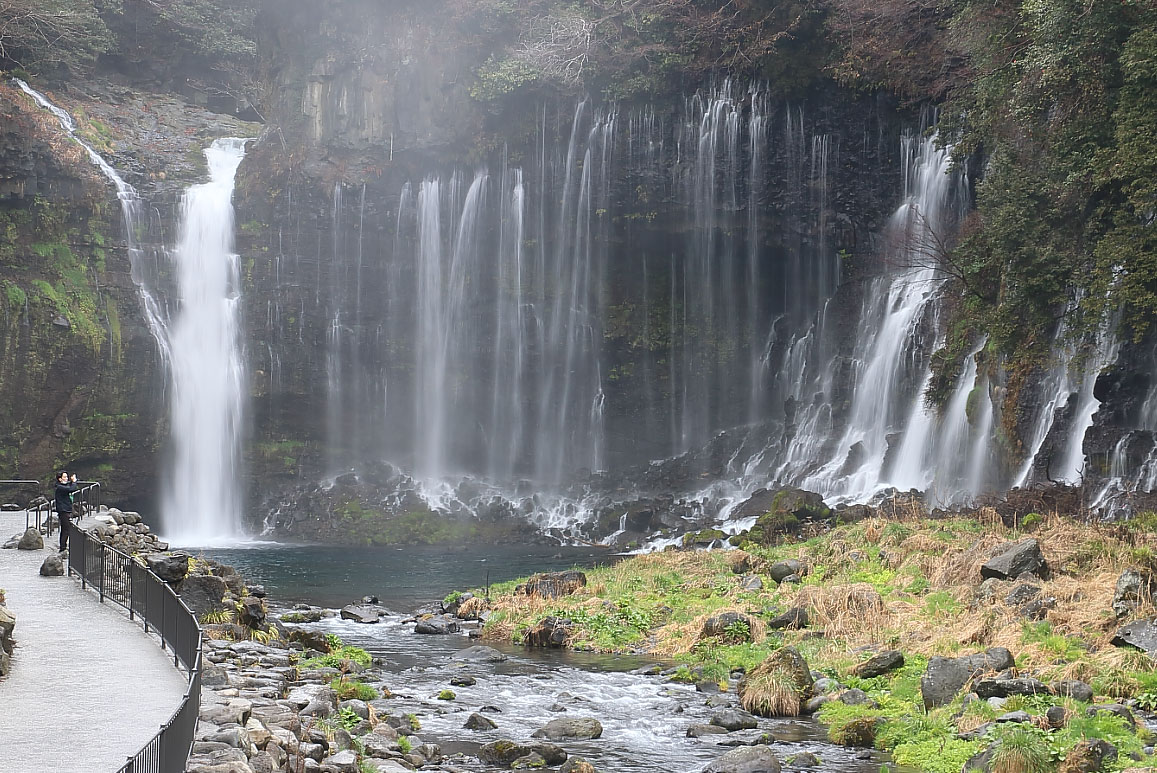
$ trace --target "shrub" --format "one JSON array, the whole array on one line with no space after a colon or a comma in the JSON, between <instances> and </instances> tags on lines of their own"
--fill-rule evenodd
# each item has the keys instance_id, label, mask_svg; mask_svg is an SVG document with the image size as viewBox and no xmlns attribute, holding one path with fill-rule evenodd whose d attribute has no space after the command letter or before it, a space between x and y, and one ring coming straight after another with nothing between
<instances>
[{"instance_id":1,"label":"shrub","mask_svg":"<svg viewBox=\"0 0 1157 773\"><path fill-rule=\"evenodd\" d=\"M999 727L991 761L992 773L1049 773L1053 764L1053 755L1044 732L1036 728L1018 725Z\"/></svg>"},{"instance_id":2,"label":"shrub","mask_svg":"<svg viewBox=\"0 0 1157 773\"><path fill-rule=\"evenodd\" d=\"M347 680L340 678L336 678L329 684L340 700L358 699L367 702L377 699L380 695L375 688L358 680Z\"/></svg>"},{"instance_id":3,"label":"shrub","mask_svg":"<svg viewBox=\"0 0 1157 773\"><path fill-rule=\"evenodd\" d=\"M800 694L791 672L781 667L764 668L760 666L747 676L740 689L740 698L743 709L757 715L769 717L780 716L798 716L800 709Z\"/></svg>"}]
</instances>

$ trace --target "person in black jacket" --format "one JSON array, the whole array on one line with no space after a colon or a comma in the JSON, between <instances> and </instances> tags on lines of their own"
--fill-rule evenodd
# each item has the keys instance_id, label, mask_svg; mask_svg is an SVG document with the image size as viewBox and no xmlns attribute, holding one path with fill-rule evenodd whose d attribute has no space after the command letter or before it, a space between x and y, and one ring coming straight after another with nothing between
<instances>
[{"instance_id":1,"label":"person in black jacket","mask_svg":"<svg viewBox=\"0 0 1157 773\"><path fill-rule=\"evenodd\" d=\"M72 526L73 503L72 496L78 489L77 478L75 474L70 475L62 469L57 476L55 490L55 507L58 517L60 528L60 552L63 553L67 550L69 537Z\"/></svg>"}]
</instances>

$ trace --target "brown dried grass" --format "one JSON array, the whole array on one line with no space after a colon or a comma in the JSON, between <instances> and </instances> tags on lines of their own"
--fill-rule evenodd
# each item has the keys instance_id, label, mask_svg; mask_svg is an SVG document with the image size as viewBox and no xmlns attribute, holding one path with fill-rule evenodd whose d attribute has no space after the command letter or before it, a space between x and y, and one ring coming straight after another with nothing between
<instances>
[{"instance_id":1,"label":"brown dried grass","mask_svg":"<svg viewBox=\"0 0 1157 773\"><path fill-rule=\"evenodd\" d=\"M827 637L847 640L851 644L878 640L884 630L894 623L881 595L868 583L855 583L847 585L817 586L802 586L795 597L796 604L809 607L810 627L823 629Z\"/></svg>"}]
</instances>

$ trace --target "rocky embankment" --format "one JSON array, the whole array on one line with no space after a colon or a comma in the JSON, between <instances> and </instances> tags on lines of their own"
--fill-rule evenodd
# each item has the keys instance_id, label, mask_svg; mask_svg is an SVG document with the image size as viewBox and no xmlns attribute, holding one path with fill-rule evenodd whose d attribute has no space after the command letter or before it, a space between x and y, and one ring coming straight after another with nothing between
<instances>
[{"instance_id":1,"label":"rocky embankment","mask_svg":"<svg viewBox=\"0 0 1157 773\"><path fill-rule=\"evenodd\" d=\"M14 646L14 641L12 637L16 622L16 618L5 606L5 594L0 588L0 677L6 676L10 670L11 658Z\"/></svg>"}]
</instances>

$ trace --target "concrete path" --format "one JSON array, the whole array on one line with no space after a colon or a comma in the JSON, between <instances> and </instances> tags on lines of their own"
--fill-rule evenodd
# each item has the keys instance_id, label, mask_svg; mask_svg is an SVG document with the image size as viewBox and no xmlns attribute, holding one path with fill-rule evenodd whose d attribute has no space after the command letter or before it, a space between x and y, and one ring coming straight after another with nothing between
<instances>
[{"instance_id":1,"label":"concrete path","mask_svg":"<svg viewBox=\"0 0 1157 773\"><path fill-rule=\"evenodd\" d=\"M151 739L177 708L188 684L155 640L114 603L100 603L94 592L82 590L78 578L38 576L39 567L50 550L55 550L59 534L54 534L41 551L0 550L0 587L6 592L6 605L16 619L11 675L0 680L0 773L114 773ZM25 516L21 513L0 513L0 542L24 530Z\"/></svg>"}]
</instances>

